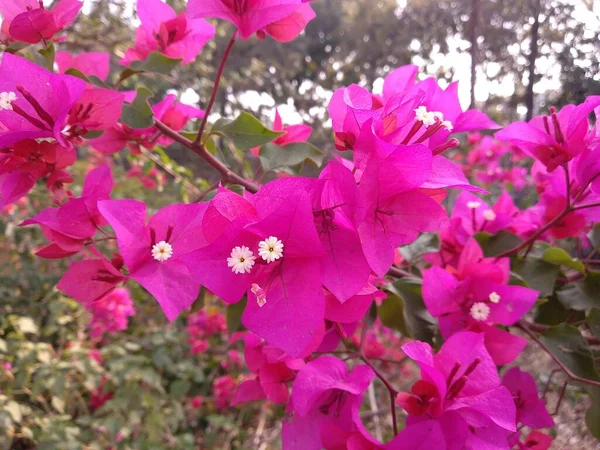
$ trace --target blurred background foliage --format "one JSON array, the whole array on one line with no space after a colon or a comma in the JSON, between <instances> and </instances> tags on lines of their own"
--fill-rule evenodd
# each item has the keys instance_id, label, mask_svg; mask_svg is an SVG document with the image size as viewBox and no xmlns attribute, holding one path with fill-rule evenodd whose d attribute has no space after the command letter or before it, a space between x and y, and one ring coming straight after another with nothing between
<instances>
[{"instance_id":1,"label":"blurred background foliage","mask_svg":"<svg viewBox=\"0 0 600 450\"><path fill-rule=\"evenodd\" d=\"M270 39L241 41L237 43L229 60L225 78L225 88L217 101L215 112L226 115L239 108L249 108L260 115L275 105L292 104L303 120L317 128L313 141L318 146L331 145L328 133L320 132L327 118L325 107L333 89L353 83L381 89L381 78L399 65L414 63L421 67L420 76L433 75L447 81L460 80L466 100L474 84L474 106L505 123L525 115L538 113L551 105L582 102L585 96L600 93L600 4L592 0L318 0L312 3L317 16L298 39L283 45ZM88 14L79 19L65 46L72 52L105 50L115 54L113 62L118 70L118 58L131 43L135 23L130 0L86 0ZM184 92L189 89L199 95L199 105L205 105L212 85L216 65L232 31L231 24L219 20L217 37L203 51L195 64L180 68L170 79L162 79L156 87ZM168 0L181 11L185 6L185 0ZM132 87L140 81L134 77L128 82ZM271 112L263 118L273 120ZM251 90L262 94L248 95ZM471 80L472 70L476 76Z\"/></svg>"}]
</instances>

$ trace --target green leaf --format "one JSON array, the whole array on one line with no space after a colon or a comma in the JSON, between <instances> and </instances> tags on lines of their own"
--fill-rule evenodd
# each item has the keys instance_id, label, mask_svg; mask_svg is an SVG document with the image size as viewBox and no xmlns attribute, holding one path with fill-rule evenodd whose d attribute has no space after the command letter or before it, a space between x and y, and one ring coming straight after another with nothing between
<instances>
[{"instance_id":1,"label":"green leaf","mask_svg":"<svg viewBox=\"0 0 600 450\"><path fill-rule=\"evenodd\" d=\"M526 259L514 261L513 265L513 269L518 275L522 277L530 288L540 291L540 296L544 297L552 294L553 292L555 281L560 269L558 266L535 258L526 258Z\"/></svg>"},{"instance_id":2,"label":"green leaf","mask_svg":"<svg viewBox=\"0 0 600 450\"><path fill-rule=\"evenodd\" d=\"M378 314L381 321L386 327L396 330L407 336L409 335L404 316L404 302L400 296L395 294L390 293L382 302L378 310Z\"/></svg>"},{"instance_id":3,"label":"green leaf","mask_svg":"<svg viewBox=\"0 0 600 450\"><path fill-rule=\"evenodd\" d=\"M592 386L586 386L586 390L590 396L592 403L590 407L587 411L585 416L586 424L590 432L595 438L600 440L600 388Z\"/></svg>"},{"instance_id":4,"label":"green leaf","mask_svg":"<svg viewBox=\"0 0 600 450\"><path fill-rule=\"evenodd\" d=\"M422 233L415 241L408 245L401 247L400 250L401 255L408 261L415 262L423 255L427 253L440 251L440 243L438 235L434 233Z\"/></svg>"},{"instance_id":5,"label":"green leaf","mask_svg":"<svg viewBox=\"0 0 600 450\"><path fill-rule=\"evenodd\" d=\"M377 306L375 302L372 302L367 313L367 321L368 327L370 327L374 324L377 319L378 313Z\"/></svg>"},{"instance_id":6,"label":"green leaf","mask_svg":"<svg viewBox=\"0 0 600 450\"><path fill-rule=\"evenodd\" d=\"M130 64L130 69L136 72L150 72L162 74L168 74L181 64L182 59L173 59L159 52L152 52L144 61L135 61Z\"/></svg>"},{"instance_id":7,"label":"green leaf","mask_svg":"<svg viewBox=\"0 0 600 450\"><path fill-rule=\"evenodd\" d=\"M89 78L87 76L77 69L73 68L71 68L64 72L67 74L81 79L87 82L90 82Z\"/></svg>"},{"instance_id":8,"label":"green leaf","mask_svg":"<svg viewBox=\"0 0 600 450\"><path fill-rule=\"evenodd\" d=\"M580 377L592 380L600 381L600 378L595 369L592 353L589 346L577 328L563 323L548 330L544 334L540 339L549 349L571 372Z\"/></svg>"},{"instance_id":9,"label":"green leaf","mask_svg":"<svg viewBox=\"0 0 600 450\"><path fill-rule=\"evenodd\" d=\"M231 140L237 148L245 151L251 148L265 144L282 135L284 133L273 131L264 126L256 117L246 112L242 112L236 119L232 121L225 119L220 119L215 123L211 129L211 134L218 134Z\"/></svg>"},{"instance_id":10,"label":"green leaf","mask_svg":"<svg viewBox=\"0 0 600 450\"><path fill-rule=\"evenodd\" d=\"M433 339L435 326L435 321L426 309L421 296L421 284L420 280L407 279L402 279L393 284L393 288L394 292L389 295L382 304L378 312L382 321L385 325L402 332L405 335L413 338L431 343Z\"/></svg>"},{"instance_id":11,"label":"green leaf","mask_svg":"<svg viewBox=\"0 0 600 450\"><path fill-rule=\"evenodd\" d=\"M484 253L484 256L489 257L495 256L504 252L512 249L522 243L522 240L517 236L509 232L503 230L496 234L492 234L485 232L478 233L474 236L480 245Z\"/></svg>"},{"instance_id":12,"label":"green leaf","mask_svg":"<svg viewBox=\"0 0 600 450\"><path fill-rule=\"evenodd\" d=\"M133 102L130 104L125 103L123 106L121 119L124 123L132 128L140 129L143 128L148 128L154 124L153 113L148 101L153 95L152 91L144 87L137 88L137 94Z\"/></svg>"},{"instance_id":13,"label":"green leaf","mask_svg":"<svg viewBox=\"0 0 600 450\"><path fill-rule=\"evenodd\" d=\"M594 248L600 248L600 223L597 223L588 235L589 238Z\"/></svg>"},{"instance_id":14,"label":"green leaf","mask_svg":"<svg viewBox=\"0 0 600 450\"><path fill-rule=\"evenodd\" d=\"M589 327L592 332L596 337L600 338L600 309L593 309L593 310L589 312L587 319Z\"/></svg>"},{"instance_id":15,"label":"green leaf","mask_svg":"<svg viewBox=\"0 0 600 450\"><path fill-rule=\"evenodd\" d=\"M176 400L180 400L184 398L189 391L191 387L191 383L189 381L180 379L175 381L170 385L169 390L170 395Z\"/></svg>"},{"instance_id":16,"label":"green leaf","mask_svg":"<svg viewBox=\"0 0 600 450\"><path fill-rule=\"evenodd\" d=\"M541 259L552 264L565 266L578 271L578 272L583 273L585 272L585 265L580 261L572 258L564 249L556 247L551 247L546 249Z\"/></svg>"},{"instance_id":17,"label":"green leaf","mask_svg":"<svg viewBox=\"0 0 600 450\"><path fill-rule=\"evenodd\" d=\"M247 303L247 298L245 297L239 302L234 304L228 305L226 315L227 328L230 333L232 333L243 329L241 318Z\"/></svg>"},{"instance_id":18,"label":"green leaf","mask_svg":"<svg viewBox=\"0 0 600 450\"><path fill-rule=\"evenodd\" d=\"M38 53L44 57L44 62L45 68L50 71L54 71L55 53L55 48L53 43L50 43L48 46L39 50Z\"/></svg>"},{"instance_id":19,"label":"green leaf","mask_svg":"<svg viewBox=\"0 0 600 450\"><path fill-rule=\"evenodd\" d=\"M308 143L302 142L300 143L292 143L283 147L271 143L262 146L259 158L262 166L265 172L272 170L284 168L290 168L300 166L307 161L312 161L318 168L322 164L324 157L323 151Z\"/></svg>"},{"instance_id":20,"label":"green leaf","mask_svg":"<svg viewBox=\"0 0 600 450\"><path fill-rule=\"evenodd\" d=\"M535 322L547 325L554 326L566 321L570 314L570 313L555 296L550 296L547 301L539 305L536 310Z\"/></svg>"},{"instance_id":21,"label":"green leaf","mask_svg":"<svg viewBox=\"0 0 600 450\"><path fill-rule=\"evenodd\" d=\"M600 273L596 272L589 272L584 279L578 281L572 284L568 285L557 291L557 296L560 301L565 307L579 311L582 311L593 308L600 308Z\"/></svg>"}]
</instances>

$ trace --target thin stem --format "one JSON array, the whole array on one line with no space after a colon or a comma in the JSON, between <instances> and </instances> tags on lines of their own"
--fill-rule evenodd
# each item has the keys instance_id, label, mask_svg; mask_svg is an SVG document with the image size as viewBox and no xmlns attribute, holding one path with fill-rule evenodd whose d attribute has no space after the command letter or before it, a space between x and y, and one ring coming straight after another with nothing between
<instances>
[{"instance_id":1,"label":"thin stem","mask_svg":"<svg viewBox=\"0 0 600 450\"><path fill-rule=\"evenodd\" d=\"M595 203L591 203L580 205L574 206L572 209L573 211L578 210L596 207L600 207L600 202L593 202Z\"/></svg>"},{"instance_id":2,"label":"thin stem","mask_svg":"<svg viewBox=\"0 0 600 450\"><path fill-rule=\"evenodd\" d=\"M559 358L553 354L551 350L537 337L533 331L528 328L527 322L523 321L518 323L518 327L522 330L541 348L547 353L568 377L572 380L578 382L595 386L600 387L600 381L592 380L580 377L575 374L561 362Z\"/></svg>"},{"instance_id":3,"label":"thin stem","mask_svg":"<svg viewBox=\"0 0 600 450\"><path fill-rule=\"evenodd\" d=\"M225 66L231 52L234 44L237 38L237 30L232 36L227 46L223 55L217 71L216 77L209 102L205 110L205 114L200 126L197 136L194 143L197 145L200 143L208 118L213 107L217 96L218 90Z\"/></svg>"},{"instance_id":4,"label":"thin stem","mask_svg":"<svg viewBox=\"0 0 600 450\"><path fill-rule=\"evenodd\" d=\"M200 190L188 180L180 175L172 169L166 165L162 163L162 161L151 152L141 147L140 150L143 156L149 159L157 165L170 175L177 181L182 183L187 186L194 195L200 195Z\"/></svg>"},{"instance_id":5,"label":"thin stem","mask_svg":"<svg viewBox=\"0 0 600 450\"><path fill-rule=\"evenodd\" d=\"M551 415L555 416L559 413L560 407L564 398L566 391L568 383L569 382L565 382L562 387L559 398L557 401L554 412Z\"/></svg>"},{"instance_id":6,"label":"thin stem","mask_svg":"<svg viewBox=\"0 0 600 450\"><path fill-rule=\"evenodd\" d=\"M217 189L220 184L220 182L216 182L199 195L196 199L194 199L193 203L198 203L202 201L208 194L216 189Z\"/></svg>"},{"instance_id":7,"label":"thin stem","mask_svg":"<svg viewBox=\"0 0 600 450\"><path fill-rule=\"evenodd\" d=\"M566 208L562 212L544 226L542 227L527 240L513 248L499 254L494 257L497 259L503 257L509 256L533 244L542 234L555 225L573 210L573 208Z\"/></svg>"},{"instance_id":8,"label":"thin stem","mask_svg":"<svg viewBox=\"0 0 600 450\"><path fill-rule=\"evenodd\" d=\"M384 375L379 372L364 355L359 355L360 359L372 369L377 377L383 382L386 387L394 396L395 397L398 393L398 392L391 384Z\"/></svg>"},{"instance_id":9,"label":"thin stem","mask_svg":"<svg viewBox=\"0 0 600 450\"><path fill-rule=\"evenodd\" d=\"M394 434L395 437L398 433L398 430L396 414L395 396L390 390L390 399L391 411Z\"/></svg>"},{"instance_id":10,"label":"thin stem","mask_svg":"<svg viewBox=\"0 0 600 450\"><path fill-rule=\"evenodd\" d=\"M519 323L520 326L525 326L530 330L539 333L544 334L548 329L552 328L550 326L537 323L533 323L522 319ZM600 345L600 339L592 336L584 337L584 338L589 345Z\"/></svg>"},{"instance_id":11,"label":"thin stem","mask_svg":"<svg viewBox=\"0 0 600 450\"><path fill-rule=\"evenodd\" d=\"M418 276L411 273L395 267L391 267L387 273L387 275L389 275L398 278L419 278Z\"/></svg>"},{"instance_id":12,"label":"thin stem","mask_svg":"<svg viewBox=\"0 0 600 450\"><path fill-rule=\"evenodd\" d=\"M565 175L566 193L567 206L566 207L568 210L571 206L571 182L569 173L568 162L563 165Z\"/></svg>"},{"instance_id":13,"label":"thin stem","mask_svg":"<svg viewBox=\"0 0 600 450\"><path fill-rule=\"evenodd\" d=\"M581 190L577 195L573 201L573 204L577 203L584 195L587 189L596 179L600 178L600 172L599 172L591 178Z\"/></svg>"},{"instance_id":14,"label":"thin stem","mask_svg":"<svg viewBox=\"0 0 600 450\"><path fill-rule=\"evenodd\" d=\"M398 435L398 429L397 425L396 412L395 399L398 393L385 376L378 371L368 360L364 355L360 355L361 360L371 368L375 374L385 385L389 392L393 427L394 431L394 435Z\"/></svg>"},{"instance_id":15,"label":"thin stem","mask_svg":"<svg viewBox=\"0 0 600 450\"><path fill-rule=\"evenodd\" d=\"M232 171L225 165L208 152L205 147L189 140L160 121L159 119L155 118L155 126L166 136L194 152L202 158L212 167L220 173L223 181L244 186L244 188L253 193L257 192L259 188L256 184L239 176Z\"/></svg>"}]
</instances>

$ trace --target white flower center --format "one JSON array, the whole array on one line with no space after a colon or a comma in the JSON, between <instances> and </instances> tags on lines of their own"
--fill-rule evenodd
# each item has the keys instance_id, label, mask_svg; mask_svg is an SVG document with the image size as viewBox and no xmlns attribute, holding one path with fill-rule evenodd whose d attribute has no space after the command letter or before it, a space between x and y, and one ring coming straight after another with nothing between
<instances>
[{"instance_id":1,"label":"white flower center","mask_svg":"<svg viewBox=\"0 0 600 450\"><path fill-rule=\"evenodd\" d=\"M486 152L486 156L489 158L492 158L490 157L494 156L494 152L491 150L489 150Z\"/></svg>"},{"instance_id":2,"label":"white flower center","mask_svg":"<svg viewBox=\"0 0 600 450\"><path fill-rule=\"evenodd\" d=\"M476 209L480 207L481 206L481 202L477 201L470 201L467 203L467 207L470 209Z\"/></svg>"},{"instance_id":3,"label":"white flower center","mask_svg":"<svg viewBox=\"0 0 600 450\"><path fill-rule=\"evenodd\" d=\"M473 304L470 310L470 314L472 318L478 321L486 321L490 314L490 309L488 305L482 302L478 302Z\"/></svg>"},{"instance_id":4,"label":"white flower center","mask_svg":"<svg viewBox=\"0 0 600 450\"><path fill-rule=\"evenodd\" d=\"M7 92L1 92L0 95L0 110L13 110L12 103L13 102L17 100L17 97L15 93L11 91Z\"/></svg>"},{"instance_id":5,"label":"white flower center","mask_svg":"<svg viewBox=\"0 0 600 450\"><path fill-rule=\"evenodd\" d=\"M442 126L448 130L448 131L452 131L453 130L453 126L451 122L448 120L442 120L441 122Z\"/></svg>"},{"instance_id":6,"label":"white flower center","mask_svg":"<svg viewBox=\"0 0 600 450\"><path fill-rule=\"evenodd\" d=\"M164 241L161 241L152 246L152 255L154 259L160 262L163 262L171 258L173 254L173 250L172 246L168 243Z\"/></svg>"},{"instance_id":7,"label":"white flower center","mask_svg":"<svg viewBox=\"0 0 600 450\"><path fill-rule=\"evenodd\" d=\"M251 287L251 292L256 295L257 301L258 306L261 308L265 305L267 301L266 297L266 293L258 284L254 283L253 283Z\"/></svg>"},{"instance_id":8,"label":"white flower center","mask_svg":"<svg viewBox=\"0 0 600 450\"><path fill-rule=\"evenodd\" d=\"M436 120L436 113L427 111L426 106L419 106L415 111L416 116L417 120L423 123L426 128L430 126L435 124Z\"/></svg>"},{"instance_id":9,"label":"white flower center","mask_svg":"<svg viewBox=\"0 0 600 450\"><path fill-rule=\"evenodd\" d=\"M491 303L497 304L500 302L501 298L501 296L496 292L491 292L493 293L489 294L489 299Z\"/></svg>"},{"instance_id":10,"label":"white flower center","mask_svg":"<svg viewBox=\"0 0 600 450\"><path fill-rule=\"evenodd\" d=\"M231 256L227 260L228 267L230 267L235 274L242 274L249 273L252 269L255 263L256 258L253 253L248 247L244 246L235 246L231 252Z\"/></svg>"},{"instance_id":11,"label":"white flower center","mask_svg":"<svg viewBox=\"0 0 600 450\"><path fill-rule=\"evenodd\" d=\"M485 210L482 214L485 220L490 221L491 221L495 220L497 216L495 212L493 210L489 209L487 210Z\"/></svg>"},{"instance_id":12,"label":"white flower center","mask_svg":"<svg viewBox=\"0 0 600 450\"><path fill-rule=\"evenodd\" d=\"M259 248L258 253L262 259L266 261L267 263L271 263L279 259L283 256L283 250L284 244L277 237L272 236L258 243Z\"/></svg>"}]
</instances>

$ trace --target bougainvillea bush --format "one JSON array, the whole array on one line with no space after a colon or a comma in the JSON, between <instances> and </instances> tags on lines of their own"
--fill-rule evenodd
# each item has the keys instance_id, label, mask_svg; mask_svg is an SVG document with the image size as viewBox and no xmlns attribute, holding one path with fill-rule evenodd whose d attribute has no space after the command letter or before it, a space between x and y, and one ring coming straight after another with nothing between
<instances>
[{"instance_id":1,"label":"bougainvillea bush","mask_svg":"<svg viewBox=\"0 0 600 450\"><path fill-rule=\"evenodd\" d=\"M2 56L0 67L0 206L3 216L2 315L0 319L0 443L7 448L173 448L258 447L267 421L279 436L272 441L286 449L548 449L556 436L555 421L544 402L554 376L564 379L556 412L567 390L588 408L585 418L590 433L600 439L600 376L598 372L600 327L600 128L592 122L600 110L600 95L521 122L500 125L479 111L461 109L456 83L442 86L433 78L420 79L416 65L391 70L379 94L354 85L335 90L328 105L333 151L325 153L311 145L309 125L286 125L276 111L274 123L265 125L246 111L229 118L212 113L231 50L237 40L274 39L283 45L296 38L316 15L307 0L189 0L186 11L178 11L159 0L138 0L135 44L120 59L121 71L110 71L111 55L100 53L69 54L60 47L83 4L79 0L58 0L49 10L38 0L0 1ZM230 40L218 64L212 94L202 109L181 103L173 92L160 99L150 89L178 66L192 63L215 34L214 20L230 22ZM545 387L517 361L529 345L554 360ZM213 185L169 157L171 147L193 152L220 176Z\"/></svg>"}]
</instances>

